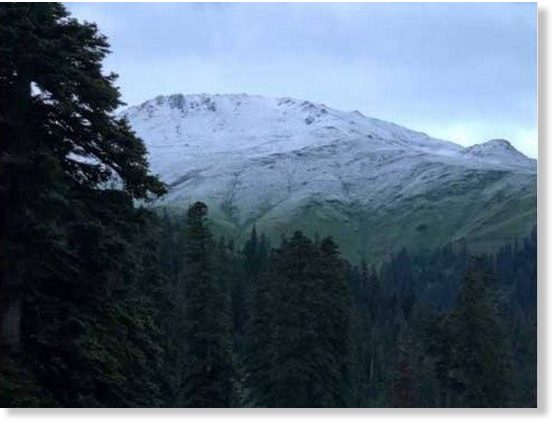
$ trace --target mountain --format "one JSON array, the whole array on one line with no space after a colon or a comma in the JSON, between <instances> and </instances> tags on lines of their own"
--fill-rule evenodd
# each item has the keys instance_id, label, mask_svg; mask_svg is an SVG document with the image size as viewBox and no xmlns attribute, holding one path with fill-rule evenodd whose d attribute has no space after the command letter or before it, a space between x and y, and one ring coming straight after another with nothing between
<instances>
[{"instance_id":1,"label":"mountain","mask_svg":"<svg viewBox=\"0 0 554 424\"><path fill-rule=\"evenodd\" d=\"M179 211L198 199L207 202L215 226L224 234L244 237L254 225L274 240L299 228L311 234L334 235L349 258L377 260L397 248L418 249L436 247L452 242L464 242L474 251L488 250L527 232L536 224L536 161L525 156L504 140L493 140L467 148L361 114L336 110L321 104L288 98L275 99L248 95L177 95L158 97L122 111L146 143L152 168L169 186L169 193L158 205Z\"/></svg>"}]
</instances>

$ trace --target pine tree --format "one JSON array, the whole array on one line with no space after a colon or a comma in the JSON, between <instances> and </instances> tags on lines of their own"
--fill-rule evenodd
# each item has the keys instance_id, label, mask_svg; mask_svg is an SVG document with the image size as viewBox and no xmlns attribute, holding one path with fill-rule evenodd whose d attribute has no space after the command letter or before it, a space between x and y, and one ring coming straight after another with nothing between
<instances>
[{"instance_id":1,"label":"pine tree","mask_svg":"<svg viewBox=\"0 0 554 424\"><path fill-rule=\"evenodd\" d=\"M310 348L315 342L317 335L313 328L314 322L310 309L315 293L315 270L313 266L316 253L313 244L298 230L290 240L284 241L272 265L271 275L274 292L272 344L270 348L273 364L269 370L269 383L268 406L277 407L299 407L313 406L310 385L317 378Z\"/></svg>"},{"instance_id":2,"label":"pine tree","mask_svg":"<svg viewBox=\"0 0 554 424\"><path fill-rule=\"evenodd\" d=\"M284 241L281 247L270 256L269 285L257 292L254 319L255 328L259 329L254 338L256 355L250 367L250 378L255 404L259 406L290 407L335 407L346 406L352 393L351 314L351 301L349 289L336 244L329 238L316 245L300 232L295 232L292 238Z\"/></svg>"},{"instance_id":3,"label":"pine tree","mask_svg":"<svg viewBox=\"0 0 554 424\"><path fill-rule=\"evenodd\" d=\"M121 105L118 90L113 86L116 76L102 74L102 61L108 52L109 45L93 24L82 24L70 17L63 6L57 3L31 4L11 4L0 5L0 194L0 305L0 373L15 367L21 367L15 374L30 379L15 390L15 401L26 398L27 388L38 387L39 405L92 406L126 406L132 404L131 398L157 400L157 381L146 370L156 371L155 360L164 360L161 352L155 359L146 351L158 343L158 325L150 322L154 317L154 305L137 288L143 268L141 242L134 231L143 229L149 218L134 208L133 201L164 193L164 186L148 172L145 147L124 121L115 117L114 110ZM132 368L120 344L145 360L134 369L145 373L142 387L127 384L125 372ZM148 322L141 333L147 340L134 340L129 336L113 341L118 331L135 330ZM161 281L151 281L152 294ZM111 390L100 395L105 383Z\"/></svg>"},{"instance_id":4,"label":"pine tree","mask_svg":"<svg viewBox=\"0 0 554 424\"><path fill-rule=\"evenodd\" d=\"M475 258L465 273L457 302L447 321L447 329L450 340L450 370L454 391L453 406L472 407L496 407L509 406L510 376L508 350L497 304L491 291L492 279L486 260Z\"/></svg>"},{"instance_id":5,"label":"pine tree","mask_svg":"<svg viewBox=\"0 0 554 424\"><path fill-rule=\"evenodd\" d=\"M274 355L273 333L274 327L275 294L272 279L268 270L264 268L253 289L251 318L247 327L247 345L245 357L246 369L246 384L248 392L245 398L245 405L260 407L272 405L270 396L272 383L270 378L272 369L276 366L273 361ZM274 254L268 259L271 264Z\"/></svg>"},{"instance_id":6,"label":"pine tree","mask_svg":"<svg viewBox=\"0 0 554 424\"><path fill-rule=\"evenodd\" d=\"M255 225L252 229L250 237L247 241L242 251L242 268L233 281L232 294L233 313L235 332L235 336L237 340L239 349L243 349L243 343L247 327L251 318L253 288L259 276L260 260L259 256L257 231Z\"/></svg>"},{"instance_id":7,"label":"pine tree","mask_svg":"<svg viewBox=\"0 0 554 424\"><path fill-rule=\"evenodd\" d=\"M381 306L382 299L379 280L375 266L372 266L370 271L366 263L362 263L361 270L362 281L364 281L364 300L359 313L361 322L359 331L363 334L359 335L362 353L362 357L359 360L359 377L362 393L362 402L364 405L371 404L376 398L379 386L379 380L381 376L380 348L382 344L381 335L383 324L381 321Z\"/></svg>"},{"instance_id":8,"label":"pine tree","mask_svg":"<svg viewBox=\"0 0 554 424\"><path fill-rule=\"evenodd\" d=\"M321 285L320 290L324 296L324 303L316 320L327 323L327 328L322 328L320 334L328 339L329 346L325 355L331 354L333 358L333 364L336 368L336 373L331 370L326 374L329 378L326 384L328 390L334 387L335 391L332 395L333 399L330 403L338 408L348 406L353 395L353 377L352 372L353 362L353 322L352 295L345 277L345 270L342 257L340 255L338 246L331 237L327 237L320 243L320 271L323 284Z\"/></svg>"},{"instance_id":9,"label":"pine tree","mask_svg":"<svg viewBox=\"0 0 554 424\"><path fill-rule=\"evenodd\" d=\"M234 376L232 344L232 327L228 287L225 287L217 273L216 250L206 219L208 210L205 204L197 202L188 209L185 243L184 274L183 280L185 295L185 337L183 341L185 345L183 377L183 386L181 394L181 406L190 407L230 407L233 401L233 380Z\"/></svg>"}]
</instances>

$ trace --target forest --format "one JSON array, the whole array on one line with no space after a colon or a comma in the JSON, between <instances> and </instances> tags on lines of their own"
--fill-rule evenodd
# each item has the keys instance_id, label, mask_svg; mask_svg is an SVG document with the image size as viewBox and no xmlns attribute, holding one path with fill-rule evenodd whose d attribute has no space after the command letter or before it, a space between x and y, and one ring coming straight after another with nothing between
<instances>
[{"instance_id":1,"label":"forest","mask_svg":"<svg viewBox=\"0 0 554 424\"><path fill-rule=\"evenodd\" d=\"M114 113L122 104L115 74L104 74L102 64L110 46L93 23L80 23L59 3L3 4L0 8L0 407L179 407L190 408L261 407L536 407L537 230L488 254L475 254L461 242L414 253L399 246L394 253L376 263L347 261L332 238L295 229L274 241L253 226L247 242L218 237L211 229L208 206L200 200L181 213L152 207L152 201L166 193L165 185L149 172L146 148L126 122Z\"/></svg>"}]
</instances>

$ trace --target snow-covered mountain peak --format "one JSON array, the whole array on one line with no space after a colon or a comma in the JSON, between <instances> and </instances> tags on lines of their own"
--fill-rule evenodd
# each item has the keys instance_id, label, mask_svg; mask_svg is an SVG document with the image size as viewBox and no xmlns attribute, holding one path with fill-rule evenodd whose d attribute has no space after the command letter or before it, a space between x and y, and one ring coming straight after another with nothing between
<instances>
[{"instance_id":1,"label":"snow-covered mountain peak","mask_svg":"<svg viewBox=\"0 0 554 424\"><path fill-rule=\"evenodd\" d=\"M434 139L423 133L413 131L394 124L365 116L359 112L343 112L318 103L290 98L270 98L240 94L216 95L203 94L191 95L176 94L168 96L159 96L140 105L128 108L124 112L140 135L149 134L145 138L150 148L172 144L193 147L201 146L211 151L253 149L261 153L292 150L315 144L327 144L334 140L364 139L377 147L384 145L427 150L434 154L459 152L461 147L453 143Z\"/></svg>"},{"instance_id":2,"label":"snow-covered mountain peak","mask_svg":"<svg viewBox=\"0 0 554 424\"><path fill-rule=\"evenodd\" d=\"M474 145L466 148L464 152L468 155L488 163L492 163L516 166L529 167L536 167L536 161L526 156L520 152L508 141L504 139L493 139L483 143Z\"/></svg>"},{"instance_id":3,"label":"snow-covered mountain peak","mask_svg":"<svg viewBox=\"0 0 554 424\"><path fill-rule=\"evenodd\" d=\"M536 180L535 162L516 151L508 142L495 140L468 148L353 111L345 112L319 103L291 98L271 98L241 94L213 95L209 94L158 96L123 111L133 128L146 144L152 169L168 184L169 193L160 203L180 208L200 199L209 205L212 218L230 233L246 234L254 222L275 238L294 227L333 235L348 248L351 255L376 253L369 250L420 242L423 228L437 244L446 243L445 234L455 238L471 236L478 240L491 218L497 226L504 221L510 230L500 233L513 235L531 222L527 218ZM511 210L509 216L495 215L497 210L504 211Z\"/></svg>"},{"instance_id":4,"label":"snow-covered mountain peak","mask_svg":"<svg viewBox=\"0 0 554 424\"><path fill-rule=\"evenodd\" d=\"M144 138L151 153L152 166L163 173L171 162L179 161L185 157L219 154L257 156L291 152L299 149L316 148L337 143L356 144L362 143L364 151L393 151L401 157L409 153L418 156L423 155L432 161L463 162L472 166L533 166L533 162L517 151L505 140L494 140L465 149L454 143L433 138L424 133L413 131L395 124L366 116L358 111L346 112L334 109L322 104L288 97L274 98L243 94L174 94L167 96L160 96L136 106L130 107L123 112L131 121L136 131Z\"/></svg>"},{"instance_id":5,"label":"snow-covered mountain peak","mask_svg":"<svg viewBox=\"0 0 554 424\"><path fill-rule=\"evenodd\" d=\"M493 139L482 143L471 146L466 150L475 153L483 152L481 153L494 152L517 152L517 151L510 142L504 139Z\"/></svg>"}]
</instances>

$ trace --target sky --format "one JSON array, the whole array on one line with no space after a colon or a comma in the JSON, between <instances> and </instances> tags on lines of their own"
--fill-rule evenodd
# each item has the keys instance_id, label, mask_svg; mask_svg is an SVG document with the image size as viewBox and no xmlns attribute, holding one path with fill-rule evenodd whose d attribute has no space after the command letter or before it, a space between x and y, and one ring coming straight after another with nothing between
<instances>
[{"instance_id":1,"label":"sky","mask_svg":"<svg viewBox=\"0 0 554 424\"><path fill-rule=\"evenodd\" d=\"M125 102L130 105L141 103L160 94L227 93L257 94L272 97L291 97L319 102L340 110L358 110L365 115L393 122L435 137L470 145L496 138L506 139L527 155L536 158L538 150L536 116L536 3L164 3L68 3L67 7L77 19L97 23L101 32L108 36L113 51L105 63L105 69L120 74L118 84Z\"/></svg>"}]
</instances>

